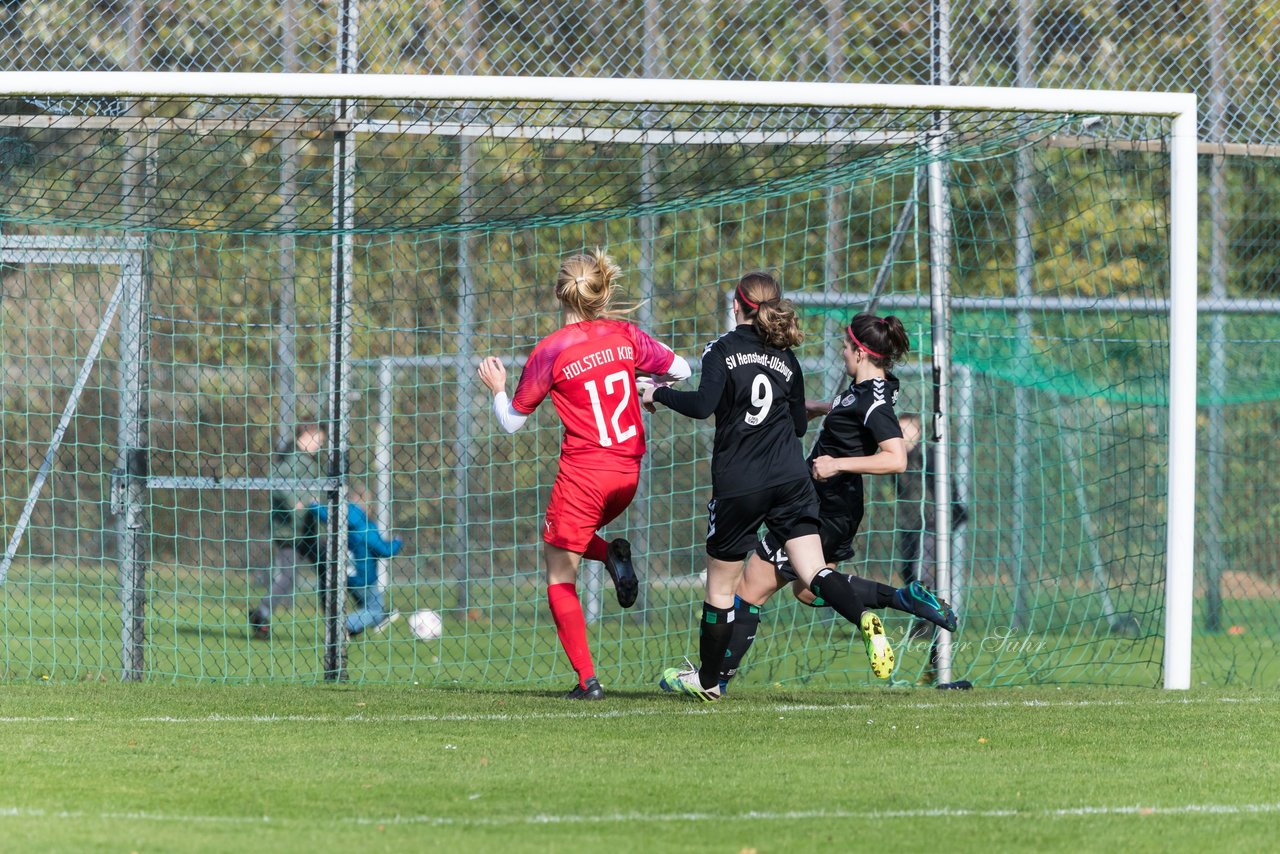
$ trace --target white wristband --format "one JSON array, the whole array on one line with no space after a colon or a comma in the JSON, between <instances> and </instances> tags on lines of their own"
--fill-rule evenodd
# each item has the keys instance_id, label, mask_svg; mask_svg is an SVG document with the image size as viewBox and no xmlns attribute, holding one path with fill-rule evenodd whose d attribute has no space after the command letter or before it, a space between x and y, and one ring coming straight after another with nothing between
<instances>
[{"instance_id":1,"label":"white wristband","mask_svg":"<svg viewBox=\"0 0 1280 854\"><path fill-rule=\"evenodd\" d=\"M656 383L661 384L668 384L685 380L691 376L692 372L689 363L682 357L678 355L673 355L673 360L671 365L664 374L656 375L653 378Z\"/></svg>"}]
</instances>

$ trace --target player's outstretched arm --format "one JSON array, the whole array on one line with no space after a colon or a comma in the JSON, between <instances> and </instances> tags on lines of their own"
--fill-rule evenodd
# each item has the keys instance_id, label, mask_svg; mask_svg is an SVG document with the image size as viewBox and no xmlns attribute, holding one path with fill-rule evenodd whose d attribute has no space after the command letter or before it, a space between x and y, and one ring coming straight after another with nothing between
<instances>
[{"instance_id":1,"label":"player's outstretched arm","mask_svg":"<svg viewBox=\"0 0 1280 854\"><path fill-rule=\"evenodd\" d=\"M705 419L713 414L720 400L727 378L727 370L722 357L713 345L703 357L699 388L695 391L680 391L664 386L651 387L642 391L644 403L660 403L685 416L697 419Z\"/></svg>"}]
</instances>

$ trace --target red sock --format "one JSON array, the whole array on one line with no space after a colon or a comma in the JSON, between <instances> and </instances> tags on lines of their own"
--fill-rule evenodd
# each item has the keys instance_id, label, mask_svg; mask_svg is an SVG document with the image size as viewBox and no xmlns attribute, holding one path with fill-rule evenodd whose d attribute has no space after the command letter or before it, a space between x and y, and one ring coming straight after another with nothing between
<instances>
[{"instance_id":1,"label":"red sock","mask_svg":"<svg viewBox=\"0 0 1280 854\"><path fill-rule=\"evenodd\" d=\"M548 599L560 642L579 678L579 684L584 687L586 680L594 676L594 668L588 644L585 619L575 585L569 583L549 584L548 591Z\"/></svg>"},{"instance_id":2,"label":"red sock","mask_svg":"<svg viewBox=\"0 0 1280 854\"><path fill-rule=\"evenodd\" d=\"M593 534L591 540L587 546L584 555L585 558L602 562L606 560L608 545L598 534Z\"/></svg>"}]
</instances>

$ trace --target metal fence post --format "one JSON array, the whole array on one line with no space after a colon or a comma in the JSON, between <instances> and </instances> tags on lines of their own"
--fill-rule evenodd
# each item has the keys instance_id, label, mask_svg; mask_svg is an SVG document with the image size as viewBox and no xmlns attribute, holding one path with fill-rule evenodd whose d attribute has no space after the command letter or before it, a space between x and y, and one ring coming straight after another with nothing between
<instances>
[{"instance_id":1,"label":"metal fence post","mask_svg":"<svg viewBox=\"0 0 1280 854\"><path fill-rule=\"evenodd\" d=\"M326 682L345 679L346 637L343 624L343 611L348 554L346 546L348 523L346 478L349 470L349 397L354 251L355 137L350 128L354 110L353 100L341 98L335 106L333 169L333 229L330 292L330 330L329 449L327 474L337 482L328 492L329 520L325 537L326 549L321 561L321 599L324 630L323 674ZM338 72L348 74L357 71L356 38L358 23L354 0L343 0L341 14Z\"/></svg>"},{"instance_id":2,"label":"metal fence post","mask_svg":"<svg viewBox=\"0 0 1280 854\"><path fill-rule=\"evenodd\" d=\"M146 277L142 254L128 252L120 271L124 293L120 323L119 416L117 479L119 554L118 570L121 610L121 680L140 681L145 674L146 632L145 619L146 601L145 510L147 503L148 454L145 425L146 409Z\"/></svg>"},{"instance_id":3,"label":"metal fence post","mask_svg":"<svg viewBox=\"0 0 1280 854\"><path fill-rule=\"evenodd\" d=\"M945 498L950 495L950 472L952 451L948 421L951 361L950 342L950 273L952 261L950 200L945 156L950 125L949 114L940 111L935 114L934 125L929 141L930 159L928 164L931 303L931 333L933 357L934 413L932 438L938 449L936 469L933 474L936 499L934 503L937 537L936 573L938 586L945 596L951 597L951 502ZM950 84L950 0L935 0L933 20L933 85L944 86ZM938 639L937 678L940 683L951 682L952 646L950 632L941 632Z\"/></svg>"},{"instance_id":4,"label":"metal fence post","mask_svg":"<svg viewBox=\"0 0 1280 854\"><path fill-rule=\"evenodd\" d=\"M1028 417L1030 392L1020 384L1014 388L1012 499L1011 545L1007 559L1012 562L1012 610L1009 626L1015 630L1025 629L1028 620L1027 581L1025 570L1027 513L1025 490L1031 468ZM1015 293L1022 298L1029 298L1034 290L1034 249L1031 232L1035 192L1031 150L1025 146L1018 150L1015 166ZM1034 54L1034 16L1031 0L1019 0L1017 12L1016 59L1016 84L1021 87L1035 86ZM1016 358L1020 364L1030 358L1031 313L1020 308L1015 315L1016 337Z\"/></svg>"},{"instance_id":5,"label":"metal fence post","mask_svg":"<svg viewBox=\"0 0 1280 854\"><path fill-rule=\"evenodd\" d=\"M296 226L297 162L297 143L292 135L285 135L281 142L280 180L281 184L281 242L278 268L279 282L276 298L276 361L274 371L279 399L277 434L280 441L292 439L297 421L296 387L297 383L296 328L296 253L297 239L293 230ZM297 71L296 0L281 0L282 34L282 65L285 72Z\"/></svg>"},{"instance_id":6,"label":"metal fence post","mask_svg":"<svg viewBox=\"0 0 1280 854\"><path fill-rule=\"evenodd\" d=\"M121 681L141 681L145 674L146 633L145 618L145 508L148 501L147 476L145 361L147 357L146 326L146 241L142 254L127 254L121 267L123 293L120 340L118 471L122 479L117 509L119 594L121 606ZM154 162L150 155L151 136L125 133L121 207L135 217L146 214ZM127 11L127 67L136 70L143 67L142 38L145 10L141 0L130 0ZM136 154L138 145L144 146L141 158Z\"/></svg>"},{"instance_id":7,"label":"metal fence post","mask_svg":"<svg viewBox=\"0 0 1280 854\"><path fill-rule=\"evenodd\" d=\"M1225 567L1221 498L1225 492L1224 462L1227 453L1225 408L1219 403L1211 401L1206 410L1208 448L1205 455L1205 522L1203 540L1205 551L1204 610L1205 630L1215 632L1222 629L1222 574ZM1208 201L1210 229L1208 274L1210 299L1225 299L1228 291L1229 244L1227 160L1220 152L1210 156ZM1225 86L1227 63L1222 0L1209 0L1210 91L1208 101L1208 136L1213 143L1223 142L1226 105ZM1216 311L1210 318L1208 384L1211 395L1225 388L1227 380L1227 357L1226 350L1227 318Z\"/></svg>"},{"instance_id":8,"label":"metal fence post","mask_svg":"<svg viewBox=\"0 0 1280 854\"><path fill-rule=\"evenodd\" d=\"M471 449L474 443L475 420L473 416L474 399L472 374L474 357L473 338L477 307L476 289L471 258L471 236L465 225L457 235L456 258L458 278L457 325L458 329L455 383L456 405L453 484L456 513L450 538L455 555L456 606L469 617L474 604L468 530L472 520L470 493ZM474 219L475 192L474 159L476 138L458 135L459 172L459 219L465 224ZM478 47L480 8L475 0L468 0L464 11L463 34L460 55L461 74L474 73L473 63Z\"/></svg>"}]
</instances>

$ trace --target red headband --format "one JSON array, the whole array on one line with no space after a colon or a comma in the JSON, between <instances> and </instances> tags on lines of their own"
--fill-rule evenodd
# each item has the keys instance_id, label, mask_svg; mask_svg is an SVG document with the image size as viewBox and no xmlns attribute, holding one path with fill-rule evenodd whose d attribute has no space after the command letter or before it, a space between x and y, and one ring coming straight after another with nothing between
<instances>
[{"instance_id":1,"label":"red headband","mask_svg":"<svg viewBox=\"0 0 1280 854\"><path fill-rule=\"evenodd\" d=\"M849 338L856 347L866 353L875 358L886 358L881 354L872 350L859 340L854 333L851 323L846 331Z\"/></svg>"},{"instance_id":2,"label":"red headband","mask_svg":"<svg viewBox=\"0 0 1280 854\"><path fill-rule=\"evenodd\" d=\"M741 302L749 307L753 310L758 310L760 306L760 303L755 303L748 299L743 291L740 282L736 289L737 296Z\"/></svg>"}]
</instances>

